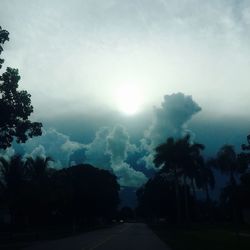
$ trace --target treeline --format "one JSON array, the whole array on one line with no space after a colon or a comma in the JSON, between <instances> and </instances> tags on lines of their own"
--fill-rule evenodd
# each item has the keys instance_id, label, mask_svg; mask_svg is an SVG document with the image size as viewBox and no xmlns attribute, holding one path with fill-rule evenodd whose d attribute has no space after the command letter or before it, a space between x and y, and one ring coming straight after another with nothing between
<instances>
[{"instance_id":1,"label":"treeline","mask_svg":"<svg viewBox=\"0 0 250 250\"><path fill-rule=\"evenodd\" d=\"M250 157L250 135L247 137L248 145L242 144L242 152L236 153L233 146L229 145L224 145L213 159L204 159L202 152L205 147L201 144L191 142L189 135L180 139L168 138L166 142L155 148L154 165L160 169L153 178L149 179L147 183L137 190L138 205L136 214L150 220L162 220L177 224L188 223L192 221L201 222L233 222L235 225L246 222L250 223L250 173L249 169ZM227 176L227 185L222 188L218 200L211 196L211 192L216 185L215 170L219 170L222 174Z\"/></svg>"},{"instance_id":2,"label":"treeline","mask_svg":"<svg viewBox=\"0 0 250 250\"><path fill-rule=\"evenodd\" d=\"M108 171L99 169L87 164L78 165L58 170L48 167L51 159L42 157L22 159L21 156L15 155L8 159L4 158L0 158L0 209L3 215L4 209L9 215L9 222L12 229L48 226L54 226L68 225L78 228L108 222L114 217L119 201L119 191L120 187L115 176Z\"/></svg>"}]
</instances>

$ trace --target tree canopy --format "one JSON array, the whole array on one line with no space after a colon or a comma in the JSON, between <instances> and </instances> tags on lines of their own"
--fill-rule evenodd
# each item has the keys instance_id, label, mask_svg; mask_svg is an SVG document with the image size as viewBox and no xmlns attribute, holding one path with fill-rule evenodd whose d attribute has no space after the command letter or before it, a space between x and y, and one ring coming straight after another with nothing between
<instances>
[{"instance_id":1,"label":"tree canopy","mask_svg":"<svg viewBox=\"0 0 250 250\"><path fill-rule=\"evenodd\" d=\"M0 148L5 149L11 146L12 142L15 138L18 143L24 143L29 138L34 136L38 136L42 134L41 128L43 123L35 122L30 122L29 117L33 111L33 107L31 104L31 95L27 91L23 90L18 90L18 83L21 78L19 74L18 69L7 67L6 71L0 76L0 108L1 112L0 119ZM9 40L9 33L5 30L0 27L0 54L2 53L3 49L2 45ZM3 59L0 59L0 69L4 61Z\"/></svg>"}]
</instances>

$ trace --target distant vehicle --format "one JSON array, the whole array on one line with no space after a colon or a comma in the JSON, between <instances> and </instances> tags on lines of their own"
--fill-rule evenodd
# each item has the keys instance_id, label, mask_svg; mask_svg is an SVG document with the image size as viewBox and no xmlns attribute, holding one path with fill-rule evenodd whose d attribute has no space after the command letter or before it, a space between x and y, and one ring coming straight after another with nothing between
<instances>
[{"instance_id":1,"label":"distant vehicle","mask_svg":"<svg viewBox=\"0 0 250 250\"><path fill-rule=\"evenodd\" d=\"M124 220L122 219L118 222L123 223L124 223Z\"/></svg>"}]
</instances>

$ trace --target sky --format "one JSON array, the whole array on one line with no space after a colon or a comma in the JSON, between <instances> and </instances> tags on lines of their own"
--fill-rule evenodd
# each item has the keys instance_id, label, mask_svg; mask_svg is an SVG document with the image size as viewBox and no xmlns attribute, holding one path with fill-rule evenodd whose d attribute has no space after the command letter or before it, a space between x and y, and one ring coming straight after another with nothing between
<instances>
[{"instance_id":1,"label":"sky","mask_svg":"<svg viewBox=\"0 0 250 250\"><path fill-rule=\"evenodd\" d=\"M59 168L84 161L112 171L118 176L120 184L127 187L137 187L144 183L152 173L152 159L154 147L165 140L169 136L181 136L187 132L191 133L193 140L206 144L206 157L212 156L224 143L233 144L238 149L250 131L250 119L249 115L250 99L249 75L250 61L250 2L242 0L212 0L208 1L188 0L61 0L0 0L0 26L10 32L10 41L4 45L2 56L5 60L5 67L10 66L19 69L21 77L20 88L25 89L31 94L34 108L32 119L44 122L44 132L42 137L32 139L24 145L14 145L7 153L19 152L30 155L51 155L55 160L55 167Z\"/></svg>"}]
</instances>

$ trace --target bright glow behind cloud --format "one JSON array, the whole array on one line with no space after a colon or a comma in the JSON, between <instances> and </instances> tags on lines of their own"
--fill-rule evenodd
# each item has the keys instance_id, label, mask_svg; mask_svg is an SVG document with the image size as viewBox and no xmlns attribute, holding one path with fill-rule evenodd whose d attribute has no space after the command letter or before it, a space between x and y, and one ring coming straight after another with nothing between
<instances>
[{"instance_id":1,"label":"bright glow behind cloud","mask_svg":"<svg viewBox=\"0 0 250 250\"><path fill-rule=\"evenodd\" d=\"M6 60L5 66L19 67L22 78L22 87L28 90L32 95L32 101L36 109L36 113L48 115L47 107L50 102L50 114L76 112L97 107L116 109L117 104L114 100L113 93L120 85L122 80L131 79L137 82L145 97L145 105L159 105L162 95L180 91L194 96L205 112L211 110L220 114L231 113L241 113L246 115L250 104L248 96L249 91L250 43L250 6L249 1L235 1L231 0L191 1L161 0L121 1L116 0L104 1L100 0L44 1L14 1L2 0L0 12L1 26L10 32L10 42L6 44L3 56Z\"/></svg>"},{"instance_id":2,"label":"bright glow behind cloud","mask_svg":"<svg viewBox=\"0 0 250 250\"><path fill-rule=\"evenodd\" d=\"M128 115L133 115L140 111L141 107L143 104L142 95L143 97L143 90L139 90L135 84L127 83L128 84L125 83L119 87L118 88L114 93L118 110Z\"/></svg>"}]
</instances>

